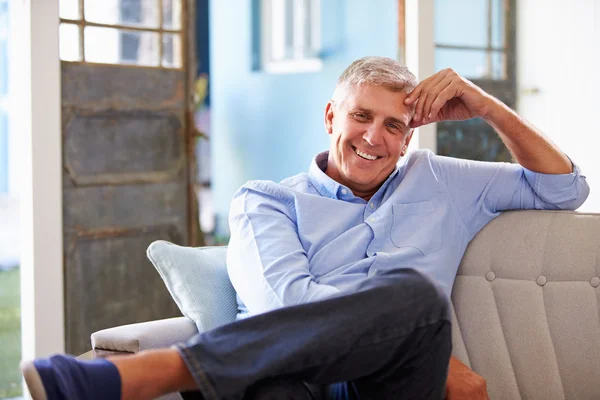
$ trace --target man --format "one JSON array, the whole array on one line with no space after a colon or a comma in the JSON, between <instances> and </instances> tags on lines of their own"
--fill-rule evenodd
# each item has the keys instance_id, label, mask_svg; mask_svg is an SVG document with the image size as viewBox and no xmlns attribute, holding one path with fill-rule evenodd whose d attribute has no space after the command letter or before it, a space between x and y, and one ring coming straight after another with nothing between
<instances>
[{"instance_id":1,"label":"man","mask_svg":"<svg viewBox=\"0 0 600 400\"><path fill-rule=\"evenodd\" d=\"M239 297L240 321L198 335L177 348L143 352L136 355L84 363L62 356L23 364L24 375L35 399L98 398L144 399L175 391L196 390L201 399L225 399L310 398L303 382L321 385L332 399L442 399L451 350L448 300L456 271L467 244L480 229L505 209L577 209L590 192L584 177L559 148L509 108L451 70L443 70L417 85L414 76L404 67L388 58L368 57L354 62L340 77L333 96L325 110L325 128L331 139L330 151L316 155L308 174L301 174L278 183L257 180L244 185L234 197L230 217L232 235L228 255L229 275ZM468 119L482 117L496 130L519 164L477 162L436 156L428 151L407 152L414 128L431 122Z\"/></svg>"}]
</instances>

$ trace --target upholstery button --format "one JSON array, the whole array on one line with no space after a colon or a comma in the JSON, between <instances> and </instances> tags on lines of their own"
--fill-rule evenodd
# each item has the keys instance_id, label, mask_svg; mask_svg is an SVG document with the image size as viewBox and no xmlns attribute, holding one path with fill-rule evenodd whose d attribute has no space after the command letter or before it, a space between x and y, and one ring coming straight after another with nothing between
<instances>
[{"instance_id":1,"label":"upholstery button","mask_svg":"<svg viewBox=\"0 0 600 400\"><path fill-rule=\"evenodd\" d=\"M496 277L494 272L490 271L488 272L487 272L485 276L486 280L490 281L490 282L494 280Z\"/></svg>"},{"instance_id":2,"label":"upholstery button","mask_svg":"<svg viewBox=\"0 0 600 400\"><path fill-rule=\"evenodd\" d=\"M343 195L344 193L344 195L348 193L349 192L345 189L342 189L341 191Z\"/></svg>"},{"instance_id":3,"label":"upholstery button","mask_svg":"<svg viewBox=\"0 0 600 400\"><path fill-rule=\"evenodd\" d=\"M544 276L540 276L536 279L536 283L541 286L544 286L547 282L547 278Z\"/></svg>"},{"instance_id":4,"label":"upholstery button","mask_svg":"<svg viewBox=\"0 0 600 400\"><path fill-rule=\"evenodd\" d=\"M590 280L590 282L591 286L596 287L598 287L600 284L600 278L598 277L592 277Z\"/></svg>"}]
</instances>

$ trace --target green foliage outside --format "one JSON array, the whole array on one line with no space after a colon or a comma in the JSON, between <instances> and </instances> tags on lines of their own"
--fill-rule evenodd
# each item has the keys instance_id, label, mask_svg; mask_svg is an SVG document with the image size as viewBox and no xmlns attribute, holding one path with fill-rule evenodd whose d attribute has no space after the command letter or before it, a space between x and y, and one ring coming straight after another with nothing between
<instances>
[{"instance_id":1,"label":"green foliage outside","mask_svg":"<svg viewBox=\"0 0 600 400\"><path fill-rule=\"evenodd\" d=\"M15 268L8 271L0 272L0 399L11 398L22 396L21 377L19 369L19 364L21 357L20 307L20 268Z\"/></svg>"}]
</instances>

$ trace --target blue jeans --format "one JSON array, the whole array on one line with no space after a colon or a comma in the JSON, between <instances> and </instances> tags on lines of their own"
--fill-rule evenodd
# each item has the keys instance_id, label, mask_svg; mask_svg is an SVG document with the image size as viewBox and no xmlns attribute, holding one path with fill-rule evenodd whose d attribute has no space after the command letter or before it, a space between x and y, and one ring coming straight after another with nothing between
<instances>
[{"instance_id":1,"label":"blue jeans","mask_svg":"<svg viewBox=\"0 0 600 400\"><path fill-rule=\"evenodd\" d=\"M412 269L406 268L367 278L355 287L338 296L322 301L288 307L238 321L195 336L178 349L196 382L200 391L194 397L207 400L228 399L262 400L271 399L307 399L316 398L357 400L380 399L443 399L451 349L451 332L448 300L441 289L424 275Z\"/></svg>"}]
</instances>

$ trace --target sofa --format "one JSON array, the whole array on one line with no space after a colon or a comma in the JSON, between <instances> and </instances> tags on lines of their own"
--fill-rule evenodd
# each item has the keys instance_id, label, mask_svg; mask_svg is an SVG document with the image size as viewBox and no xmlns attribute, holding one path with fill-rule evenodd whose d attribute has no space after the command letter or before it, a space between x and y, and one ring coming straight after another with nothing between
<instances>
[{"instance_id":1,"label":"sofa","mask_svg":"<svg viewBox=\"0 0 600 400\"><path fill-rule=\"evenodd\" d=\"M509 211L503 213L479 232L469 245L460 265L452 293L452 327L453 355L486 379L490 399L529 399L533 400L574 399L600 399L600 215L565 211ZM146 349L164 347L186 340L198 331L197 324L184 317L109 328L95 333L91 337L93 354L100 357L117 353L134 353ZM225 261L226 247L199 249L202 258L209 254L212 271L221 271L218 279L222 281L217 289L230 298L236 295L227 278ZM207 304L210 313L219 316L212 325L228 322L235 316L234 302L228 302L227 311L220 304ZM180 398L176 393L163 398ZM204 274L200 267L197 274Z\"/></svg>"}]
</instances>

